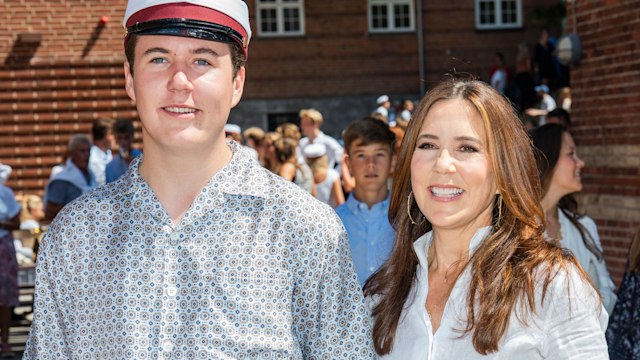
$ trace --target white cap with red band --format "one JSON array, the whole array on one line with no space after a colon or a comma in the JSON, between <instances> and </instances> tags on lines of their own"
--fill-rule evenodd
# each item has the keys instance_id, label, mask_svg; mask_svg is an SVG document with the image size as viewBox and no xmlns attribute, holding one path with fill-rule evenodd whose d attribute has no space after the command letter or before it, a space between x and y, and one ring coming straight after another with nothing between
<instances>
[{"instance_id":1,"label":"white cap with red band","mask_svg":"<svg viewBox=\"0 0 640 360\"><path fill-rule=\"evenodd\" d=\"M128 33L151 34L160 34L202 38L217 41L222 41L229 39L238 43L243 48L246 58L248 51L248 45L251 35L247 5L244 1L240 0L129 0L127 6L123 23ZM208 28L207 24L212 25L212 28ZM181 29L171 31L177 28Z\"/></svg>"}]
</instances>

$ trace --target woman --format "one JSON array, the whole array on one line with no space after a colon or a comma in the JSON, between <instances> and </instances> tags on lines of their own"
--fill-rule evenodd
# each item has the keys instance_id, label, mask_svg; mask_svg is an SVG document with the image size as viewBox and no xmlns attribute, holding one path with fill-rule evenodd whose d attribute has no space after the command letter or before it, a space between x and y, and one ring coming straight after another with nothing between
<instances>
[{"instance_id":1,"label":"woman","mask_svg":"<svg viewBox=\"0 0 640 360\"><path fill-rule=\"evenodd\" d=\"M315 196L315 190L312 171L306 163L298 163L296 153L299 144L293 139L287 137L283 137L276 140L274 144L275 150L275 161L273 165L272 171L285 179L293 182L304 190Z\"/></svg>"},{"instance_id":2,"label":"woman","mask_svg":"<svg viewBox=\"0 0 640 360\"><path fill-rule=\"evenodd\" d=\"M552 123L531 130L530 134L534 145L540 181L543 188L542 206L545 213L546 234L550 240L571 251L582 267L587 273L599 292L606 310L610 314L613 309L617 298L614 292L615 286L610 276L605 263L595 222L591 218L579 214L577 201L572 195L582 190L582 186L580 173L585 163L578 157L575 144L571 135L562 124Z\"/></svg>"},{"instance_id":3,"label":"woman","mask_svg":"<svg viewBox=\"0 0 640 360\"><path fill-rule=\"evenodd\" d=\"M20 221L20 229L25 230L29 230L40 229L40 222L45 218L44 207L42 199L38 195L29 194L22 196L19 200L21 204Z\"/></svg>"},{"instance_id":4,"label":"woman","mask_svg":"<svg viewBox=\"0 0 640 360\"><path fill-rule=\"evenodd\" d=\"M12 231L19 229L20 223L20 206L17 202L11 189L4 185L0 185L0 341L0 353L3 358L14 356L9 343L9 331L12 314L12 307L17 306L19 293L17 276L18 268L16 258L16 253L13 241Z\"/></svg>"},{"instance_id":5,"label":"woman","mask_svg":"<svg viewBox=\"0 0 640 360\"><path fill-rule=\"evenodd\" d=\"M309 144L303 150L306 161L312 172L315 185L315 197L319 200L335 208L345 202L345 197L342 188L340 174L335 170L329 167L328 157L326 154L326 147L322 144Z\"/></svg>"},{"instance_id":6,"label":"woman","mask_svg":"<svg viewBox=\"0 0 640 360\"><path fill-rule=\"evenodd\" d=\"M574 258L543 238L543 215L539 202L535 163L528 138L510 104L488 84L473 80L450 79L439 84L423 98L405 136L392 189L389 218L398 234L391 257L365 284L365 293L371 306L374 325L373 338L376 351L385 359L606 359L607 353L603 332L607 317L595 291L589 283Z\"/></svg>"},{"instance_id":7,"label":"woman","mask_svg":"<svg viewBox=\"0 0 640 360\"><path fill-rule=\"evenodd\" d=\"M612 360L640 359L640 321L640 229L638 229L632 242L629 250L627 267L617 294L619 297L610 318L606 334L610 358Z\"/></svg>"}]
</instances>

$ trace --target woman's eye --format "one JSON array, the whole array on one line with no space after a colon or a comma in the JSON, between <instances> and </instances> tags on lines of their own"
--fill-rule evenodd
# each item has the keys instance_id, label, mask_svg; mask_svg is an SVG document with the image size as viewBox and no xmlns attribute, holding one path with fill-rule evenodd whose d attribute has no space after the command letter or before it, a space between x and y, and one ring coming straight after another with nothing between
<instances>
[{"instance_id":1,"label":"woman's eye","mask_svg":"<svg viewBox=\"0 0 640 360\"><path fill-rule=\"evenodd\" d=\"M427 150L434 149L436 148L435 144L426 142L428 143L423 143L418 145L417 147L420 149Z\"/></svg>"},{"instance_id":2,"label":"woman's eye","mask_svg":"<svg viewBox=\"0 0 640 360\"><path fill-rule=\"evenodd\" d=\"M478 152L478 150L476 147L468 145L464 145L460 147L460 151L467 153L471 153Z\"/></svg>"}]
</instances>

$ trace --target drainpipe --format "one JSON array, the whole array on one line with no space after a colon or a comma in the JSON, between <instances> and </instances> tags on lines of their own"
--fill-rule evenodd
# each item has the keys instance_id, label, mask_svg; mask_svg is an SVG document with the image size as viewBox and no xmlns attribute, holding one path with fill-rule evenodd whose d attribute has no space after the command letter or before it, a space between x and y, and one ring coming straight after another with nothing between
<instances>
[{"instance_id":1,"label":"drainpipe","mask_svg":"<svg viewBox=\"0 0 640 360\"><path fill-rule=\"evenodd\" d=\"M424 51L424 41L423 18L423 0L417 0L417 18L416 20L418 48L419 68L420 94L420 98L425 94L426 90L425 68L424 61L425 56Z\"/></svg>"}]
</instances>

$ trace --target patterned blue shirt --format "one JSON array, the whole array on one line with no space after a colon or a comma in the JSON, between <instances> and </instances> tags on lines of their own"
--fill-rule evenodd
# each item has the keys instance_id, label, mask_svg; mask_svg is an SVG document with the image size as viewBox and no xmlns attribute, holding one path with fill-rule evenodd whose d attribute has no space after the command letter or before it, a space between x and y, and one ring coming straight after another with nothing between
<instances>
[{"instance_id":1,"label":"patterned blue shirt","mask_svg":"<svg viewBox=\"0 0 640 360\"><path fill-rule=\"evenodd\" d=\"M349 236L352 256L361 287L366 281L388 258L391 252L395 238L395 232L391 226L388 219L389 195L382 202L374 204L370 210L366 203L361 202L356 199L352 192L345 203L336 208L336 212L342 221Z\"/></svg>"},{"instance_id":2,"label":"patterned blue shirt","mask_svg":"<svg viewBox=\"0 0 640 360\"><path fill-rule=\"evenodd\" d=\"M248 152L234 143L229 143L234 155L229 163L215 175L196 198L180 222L175 226L149 186L137 171L142 157L133 161L128 172L116 181L96 189L66 206L51 225L42 243L38 258L34 318L23 359L369 359L374 357L370 333L369 317L349 253L347 234L332 209L316 200L297 186L263 169Z\"/></svg>"}]
</instances>

